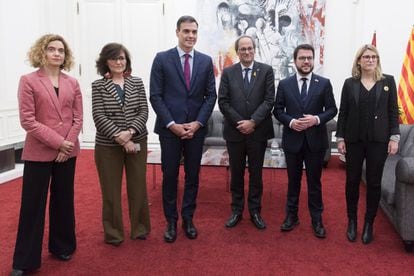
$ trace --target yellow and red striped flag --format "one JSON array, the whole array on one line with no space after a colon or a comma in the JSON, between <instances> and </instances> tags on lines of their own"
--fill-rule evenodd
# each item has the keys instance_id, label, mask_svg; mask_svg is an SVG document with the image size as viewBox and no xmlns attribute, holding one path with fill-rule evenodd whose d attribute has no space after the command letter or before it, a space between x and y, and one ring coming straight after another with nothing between
<instances>
[{"instance_id":1,"label":"yellow and red striped flag","mask_svg":"<svg viewBox=\"0 0 414 276\"><path fill-rule=\"evenodd\" d=\"M400 123L405 124L414 124L414 28L413 26L411 33L408 43L404 60L402 68L400 80L398 90L398 101L400 112Z\"/></svg>"},{"instance_id":2,"label":"yellow and red striped flag","mask_svg":"<svg viewBox=\"0 0 414 276\"><path fill-rule=\"evenodd\" d=\"M376 31L374 31L371 44L372 45L376 47Z\"/></svg>"}]
</instances>

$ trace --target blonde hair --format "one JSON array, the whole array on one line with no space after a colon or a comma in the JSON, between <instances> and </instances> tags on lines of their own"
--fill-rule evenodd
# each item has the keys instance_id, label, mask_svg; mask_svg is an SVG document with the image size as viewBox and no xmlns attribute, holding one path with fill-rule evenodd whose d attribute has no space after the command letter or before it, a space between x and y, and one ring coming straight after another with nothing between
<instances>
[{"instance_id":1,"label":"blonde hair","mask_svg":"<svg viewBox=\"0 0 414 276\"><path fill-rule=\"evenodd\" d=\"M28 59L31 65L36 68L39 68L47 65L46 54L46 50L49 43L53 41L59 41L63 43L64 47L64 51L65 55L63 64L61 65L61 69L68 71L73 67L74 63L74 59L71 51L67 43L62 36L54 34L47 34L40 37L32 46L27 54Z\"/></svg>"},{"instance_id":2,"label":"blonde hair","mask_svg":"<svg viewBox=\"0 0 414 276\"><path fill-rule=\"evenodd\" d=\"M370 44L366 44L361 47L357 52L353 63L352 70L352 77L358 79L362 78L361 77L361 67L358 63L360 60L365 51L369 50L374 52L377 56L377 65L375 69L374 79L377 81L384 78L381 66L380 60L379 53L375 46L374 46Z\"/></svg>"}]
</instances>

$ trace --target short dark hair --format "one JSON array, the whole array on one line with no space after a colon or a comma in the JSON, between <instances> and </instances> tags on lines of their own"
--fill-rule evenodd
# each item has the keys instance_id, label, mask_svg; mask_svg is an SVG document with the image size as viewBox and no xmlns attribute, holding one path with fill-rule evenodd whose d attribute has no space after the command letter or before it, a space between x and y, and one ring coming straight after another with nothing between
<instances>
[{"instance_id":1,"label":"short dark hair","mask_svg":"<svg viewBox=\"0 0 414 276\"><path fill-rule=\"evenodd\" d=\"M298 45L294 50L294 53L293 54L294 60L296 60L299 50L311 50L312 52L313 58L315 54L315 52L314 47L312 45L308 44L302 44Z\"/></svg>"},{"instance_id":2,"label":"short dark hair","mask_svg":"<svg viewBox=\"0 0 414 276\"><path fill-rule=\"evenodd\" d=\"M255 48L256 50L256 45L254 40L251 36L247 35L243 35L239 37L238 37L234 45L236 53L237 52L239 48L239 41L243 38L249 38L252 42L254 50Z\"/></svg>"},{"instance_id":3,"label":"short dark hair","mask_svg":"<svg viewBox=\"0 0 414 276\"><path fill-rule=\"evenodd\" d=\"M179 29L180 31L181 24L185 22L193 23L197 23L196 24L198 28L198 23L194 17L189 15L183 15L185 16L181 16L177 21L176 27L178 31Z\"/></svg>"},{"instance_id":4,"label":"short dark hair","mask_svg":"<svg viewBox=\"0 0 414 276\"><path fill-rule=\"evenodd\" d=\"M118 58L122 51L125 53L126 63L126 67L124 71L125 72L130 72L132 71L131 66L131 61L129 52L126 48L126 47L121 44L117 43L107 43L102 49L96 62L97 73L103 76L110 71L109 66L108 68L107 61L110 59Z\"/></svg>"}]
</instances>

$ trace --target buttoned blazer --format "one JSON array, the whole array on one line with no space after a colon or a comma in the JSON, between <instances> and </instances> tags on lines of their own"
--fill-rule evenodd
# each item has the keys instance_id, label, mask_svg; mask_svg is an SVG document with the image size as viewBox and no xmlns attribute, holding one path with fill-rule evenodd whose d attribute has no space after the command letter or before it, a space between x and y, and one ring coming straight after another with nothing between
<instances>
[{"instance_id":1,"label":"buttoned blazer","mask_svg":"<svg viewBox=\"0 0 414 276\"><path fill-rule=\"evenodd\" d=\"M29 161L38 161L45 162L55 160L59 152L59 148L64 140L74 142L75 146L69 157L75 157L80 151L78 136L81 130L83 121L82 96L77 80L63 73L60 73L59 82L59 97L56 93L52 83L42 68L38 70L23 76L20 79L18 90L19 116L21 125L26 132L25 142L22 154L22 159Z\"/></svg>"},{"instance_id":2,"label":"buttoned blazer","mask_svg":"<svg viewBox=\"0 0 414 276\"><path fill-rule=\"evenodd\" d=\"M150 101L157 116L154 129L154 132L162 136L172 137L175 136L171 131L167 129L167 124L173 121L180 124L195 121L200 122L204 127L200 128L195 134L196 137L204 137L207 132L207 122L214 107L217 96L215 85L215 80L212 61L211 57L194 50L193 64L190 85L190 90L187 90L185 83L183 69L177 48L173 48L166 51L158 53L154 59L151 70L150 85Z\"/></svg>"},{"instance_id":3,"label":"buttoned blazer","mask_svg":"<svg viewBox=\"0 0 414 276\"><path fill-rule=\"evenodd\" d=\"M393 77L389 75L384 75L385 78L377 81L375 91L373 91L376 95L376 101L375 105L374 116L370 121L373 125L373 138L375 142L388 142L391 135L400 134L398 116L399 118L396 85ZM345 80L342 90L340 106L337 127L336 136L343 138L348 142L357 142L359 138L359 110L360 106L359 102L359 98L361 90L361 83L359 79L353 78L349 78Z\"/></svg>"},{"instance_id":4,"label":"buttoned blazer","mask_svg":"<svg viewBox=\"0 0 414 276\"><path fill-rule=\"evenodd\" d=\"M92 83L92 114L96 129L96 136L95 140L96 144L111 146L116 146L120 145L114 139L114 135L130 128L134 129L136 132L132 138L135 143L148 135L146 124L148 119L148 107L144 85L141 78L131 76L124 79L124 92L125 98L123 104L111 79L102 78L97 80Z\"/></svg>"},{"instance_id":5,"label":"buttoned blazer","mask_svg":"<svg viewBox=\"0 0 414 276\"><path fill-rule=\"evenodd\" d=\"M302 103L296 75L291 76L283 80L279 83L276 95L275 107L273 112L276 118L284 125L282 139L282 146L285 151L294 153L300 150L305 139L305 137L311 151L316 152L328 149L328 139L326 127L326 123L334 117L337 113L337 109L333 93L332 85L329 80L316 74L312 74L305 103ZM320 124L312 126L304 131L297 132L289 127L291 120L301 118L305 114L317 115L320 120Z\"/></svg>"},{"instance_id":6,"label":"buttoned blazer","mask_svg":"<svg viewBox=\"0 0 414 276\"><path fill-rule=\"evenodd\" d=\"M223 114L224 118L223 136L225 140L236 142L246 139L252 139L258 141L265 141L274 137L273 126L271 116L271 111L273 107L275 94L274 75L272 67L262 63L254 62L251 74L250 83L246 89L244 86L241 64L238 63L224 69L221 79L219 89L218 102L220 110ZM253 119L256 124L255 131L248 135L242 134L237 128L237 121Z\"/></svg>"}]
</instances>

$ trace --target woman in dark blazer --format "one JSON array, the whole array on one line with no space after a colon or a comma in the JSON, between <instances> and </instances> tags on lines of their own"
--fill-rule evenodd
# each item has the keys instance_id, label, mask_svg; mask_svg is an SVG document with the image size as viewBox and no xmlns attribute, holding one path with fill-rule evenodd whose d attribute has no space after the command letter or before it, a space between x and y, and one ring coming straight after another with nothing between
<instances>
[{"instance_id":1,"label":"woman in dark blazer","mask_svg":"<svg viewBox=\"0 0 414 276\"><path fill-rule=\"evenodd\" d=\"M73 65L73 57L71 51L63 37L59 35L48 34L39 38L28 52L29 63L38 70L21 77L18 90L18 97L20 121L21 125L26 132L25 144L23 149L22 158L25 162L23 176L23 185L19 224L13 262L13 270L11 275L22 275L40 267L47 198L50 189L49 206L49 230L48 249L51 254L62 261L69 261L76 248L74 198L74 181L76 158L80 150L78 136L82 127L83 117L81 92L77 80L62 72L62 69L69 71Z\"/></svg>"},{"instance_id":2,"label":"woman in dark blazer","mask_svg":"<svg viewBox=\"0 0 414 276\"><path fill-rule=\"evenodd\" d=\"M346 197L348 221L347 234L348 241L355 242L357 235L357 213L359 194L359 188L364 158L366 162L366 185L367 183L365 222L363 227L362 242L368 245L373 239L373 225L381 195L381 182L385 160L389 154L397 153L400 135L398 117L398 109L396 85L393 77L382 73L379 54L376 48L372 45L365 45L357 51L352 70L352 77L345 80L342 90L341 100L336 133L338 144L338 151L346 156Z\"/></svg>"},{"instance_id":3,"label":"woman in dark blazer","mask_svg":"<svg viewBox=\"0 0 414 276\"><path fill-rule=\"evenodd\" d=\"M125 167L130 224L131 226L130 239L145 239L150 230L150 221L146 185L147 133L146 123L148 118L148 107L143 83L140 78L130 76L131 68L130 54L123 45L116 43L110 43L104 46L96 63L97 72L104 77L92 82L92 111L96 129L95 160L102 192L103 207L102 211L104 232L104 242L116 246L120 245L124 239L124 232L122 219L121 196L121 187L123 171Z\"/></svg>"}]
</instances>

